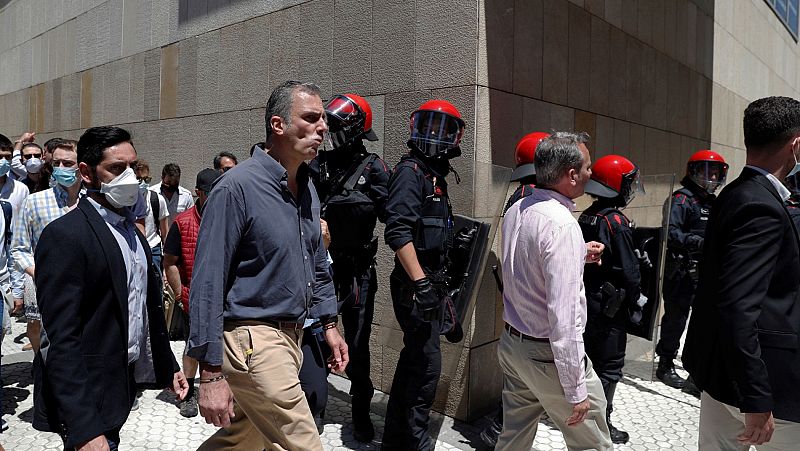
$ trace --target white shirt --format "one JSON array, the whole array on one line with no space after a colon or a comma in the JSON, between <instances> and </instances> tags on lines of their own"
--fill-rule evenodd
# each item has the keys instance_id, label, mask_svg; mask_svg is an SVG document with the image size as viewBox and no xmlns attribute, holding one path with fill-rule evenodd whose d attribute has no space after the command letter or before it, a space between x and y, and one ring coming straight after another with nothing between
<instances>
[{"instance_id":1,"label":"white shirt","mask_svg":"<svg viewBox=\"0 0 800 451\"><path fill-rule=\"evenodd\" d=\"M549 339L560 382L568 402L575 404L587 398L583 360L585 356L583 337L587 317L585 290L583 280L586 246L579 224L570 212L575 208L573 201L555 191L536 188L530 195L515 203L506 213L502 223L503 279L504 321L523 333L533 337Z\"/></svg>"},{"instance_id":2,"label":"white shirt","mask_svg":"<svg viewBox=\"0 0 800 451\"><path fill-rule=\"evenodd\" d=\"M102 206L92 199L87 197L91 203L106 222L109 229L116 240L123 257L126 269L126 274L128 293L128 363L132 363L138 359L143 350L146 351L145 312L147 289L147 271L148 265L145 251L136 235L133 218L126 218Z\"/></svg>"},{"instance_id":3,"label":"white shirt","mask_svg":"<svg viewBox=\"0 0 800 451\"><path fill-rule=\"evenodd\" d=\"M761 168L751 165L746 165L746 167L754 170L760 173L765 176L773 185L784 202L790 198L791 193L779 179L772 174Z\"/></svg>"},{"instance_id":4,"label":"white shirt","mask_svg":"<svg viewBox=\"0 0 800 451\"><path fill-rule=\"evenodd\" d=\"M168 224L168 229L178 214L190 208L194 205L194 201L191 192L187 189L179 185L177 192L172 195L171 199L167 199L166 196L163 196L167 204L167 208L169 213ZM161 194L161 181L155 185L149 187L149 190Z\"/></svg>"},{"instance_id":5,"label":"white shirt","mask_svg":"<svg viewBox=\"0 0 800 451\"><path fill-rule=\"evenodd\" d=\"M162 239L159 234L157 229L158 225L155 221L153 216L151 200L151 195L157 195L159 204L159 221L169 216L169 213L167 203L163 196L158 193L148 190L145 194L145 202L147 211L147 215L145 217L145 232L146 238L151 249L154 248L162 243Z\"/></svg>"},{"instance_id":6,"label":"white shirt","mask_svg":"<svg viewBox=\"0 0 800 451\"><path fill-rule=\"evenodd\" d=\"M0 199L8 201L12 206L13 214L16 215L22 206L25 199L29 194L29 189L25 184L16 180L12 180L12 178L7 176L5 182L0 189Z\"/></svg>"}]
</instances>

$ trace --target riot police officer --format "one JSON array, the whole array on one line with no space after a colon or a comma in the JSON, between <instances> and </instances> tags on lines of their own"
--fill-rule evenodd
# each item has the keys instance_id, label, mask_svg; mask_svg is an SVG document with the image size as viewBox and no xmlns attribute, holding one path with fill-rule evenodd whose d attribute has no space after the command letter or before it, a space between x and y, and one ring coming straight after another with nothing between
<instances>
[{"instance_id":1,"label":"riot police officer","mask_svg":"<svg viewBox=\"0 0 800 451\"><path fill-rule=\"evenodd\" d=\"M606 246L602 265L586 265L584 276L587 304L587 323L584 335L585 349L602 383L607 402L606 414L611 437L613 443L627 443L630 434L614 427L610 419L613 409L613 401L616 385L621 379L625 356L627 335L626 328L629 323L639 324L642 318L642 309L648 299L640 293L640 260L648 260L646 253L640 254L633 244L632 223L622 212L638 191L643 192L639 179L640 169L626 158L616 155L607 155L594 162L590 181L586 185L585 191L597 199L578 219L585 241L597 241Z\"/></svg>"},{"instance_id":2,"label":"riot police officer","mask_svg":"<svg viewBox=\"0 0 800 451\"><path fill-rule=\"evenodd\" d=\"M351 401L354 439L369 443L374 437L374 430L369 414L374 387L370 378L370 355L369 344L377 283L375 264L378 240L373 234L377 221L385 221L385 206L388 190L389 170L381 158L365 148L363 140L376 141L377 137L372 129L372 111L368 101L355 94L335 95L325 107L332 150L321 153L311 164L311 173L321 200L321 217L325 219L331 236L329 251L332 261L333 279L350 359L346 372L351 382Z\"/></svg>"},{"instance_id":3,"label":"riot police officer","mask_svg":"<svg viewBox=\"0 0 800 451\"><path fill-rule=\"evenodd\" d=\"M396 166L390 180L385 235L385 240L395 253L395 266L390 278L390 287L395 315L404 334L404 345L397 364L387 407L382 449L419 450L431 450L434 446L429 435L429 416L441 370L440 332L444 301L444 274L448 252L453 238L453 219L446 178L451 169L450 160L461 155L460 144L465 125L458 110L449 102L442 100L431 100L421 105L411 116L411 131L408 146L410 150Z\"/></svg>"},{"instance_id":4,"label":"riot police officer","mask_svg":"<svg viewBox=\"0 0 800 451\"><path fill-rule=\"evenodd\" d=\"M518 181L519 185L508 199L503 211L503 215L515 202L529 195L535 186L536 182L535 170L533 162L534 158L535 150L541 140L545 139L550 134L542 132L532 132L522 137L515 146L515 168L511 175L511 181ZM487 446L492 447L496 445L499 435L502 431L503 422L502 411L502 401L497 414L490 424L483 429L480 433L480 438Z\"/></svg>"},{"instance_id":5,"label":"riot police officer","mask_svg":"<svg viewBox=\"0 0 800 451\"><path fill-rule=\"evenodd\" d=\"M673 361L677 356L680 338L683 333L694 297L697 284L698 261L701 256L706 226L708 221L711 206L715 197L714 193L725 181L728 165L718 153L708 150L702 150L693 154L687 163L686 175L681 182L683 186L672 194L668 228L667 251L664 272L663 293L665 312L661 322L660 338L656 348L659 361L656 373L657 378L667 385L676 388L682 388L687 392L699 397L699 393L692 383L687 383L675 370Z\"/></svg>"}]
</instances>

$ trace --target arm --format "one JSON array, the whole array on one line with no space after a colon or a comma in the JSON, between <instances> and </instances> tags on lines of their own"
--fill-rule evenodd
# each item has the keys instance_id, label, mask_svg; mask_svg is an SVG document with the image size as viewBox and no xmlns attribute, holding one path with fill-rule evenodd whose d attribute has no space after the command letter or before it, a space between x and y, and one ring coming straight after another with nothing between
<instances>
[{"instance_id":1,"label":"arm","mask_svg":"<svg viewBox=\"0 0 800 451\"><path fill-rule=\"evenodd\" d=\"M374 203L378 218L381 222L386 223L386 204L388 196L388 187L391 174L389 169L381 158L376 158L371 165L370 174L370 186L368 195Z\"/></svg>"},{"instance_id":2,"label":"arm","mask_svg":"<svg viewBox=\"0 0 800 451\"><path fill-rule=\"evenodd\" d=\"M21 159L21 150L24 144L35 141L35 133L31 132L27 132L22 134L19 140L15 142L11 163L11 169L18 179L24 179L27 175L27 171L25 166Z\"/></svg>"},{"instance_id":3,"label":"arm","mask_svg":"<svg viewBox=\"0 0 800 451\"><path fill-rule=\"evenodd\" d=\"M423 271L418 261L413 242L419 218L419 213L423 202L422 193L417 175L410 167L401 166L390 180L386 205L386 226L384 236L386 242L395 253L409 276L413 280L417 280L425 276Z\"/></svg>"},{"instance_id":4,"label":"arm","mask_svg":"<svg viewBox=\"0 0 800 451\"><path fill-rule=\"evenodd\" d=\"M26 198L18 214L13 217L12 222L12 238L10 246L10 253L15 265L17 269L23 271L33 277L34 275L34 258L32 250L31 229L32 208L29 204L29 198Z\"/></svg>"},{"instance_id":5,"label":"arm","mask_svg":"<svg viewBox=\"0 0 800 451\"><path fill-rule=\"evenodd\" d=\"M163 261L164 269L167 281L170 287L178 300L182 303L184 302L181 298L182 288L179 271L177 265L179 257L177 256L165 253L163 257Z\"/></svg>"},{"instance_id":6,"label":"arm","mask_svg":"<svg viewBox=\"0 0 800 451\"><path fill-rule=\"evenodd\" d=\"M730 375L739 388L739 407L742 412L769 412L774 406L769 378L765 364L762 359L757 326L765 296L768 292L770 283L776 268L784 243L782 219L784 213L764 203L748 202L725 218L728 229L717 231L722 234L716 247L710 251L717 252L718 272L718 297L716 305L719 316L721 339L730 343L731 353L726 361Z\"/></svg>"},{"instance_id":7,"label":"arm","mask_svg":"<svg viewBox=\"0 0 800 451\"><path fill-rule=\"evenodd\" d=\"M573 405L587 399L588 394L585 381L583 330L583 321L580 317L581 302L585 302L580 295L583 290L583 268L586 248L578 223L568 223L554 230L551 240L543 244L542 251L549 325L551 329L550 342L560 382L565 393L566 400Z\"/></svg>"},{"instance_id":8,"label":"arm","mask_svg":"<svg viewBox=\"0 0 800 451\"><path fill-rule=\"evenodd\" d=\"M702 249L703 237L683 230L688 219L690 208L689 200L683 193L677 193L672 196L672 201L669 214L668 239L668 246L684 250L691 253L697 253Z\"/></svg>"},{"instance_id":9,"label":"arm","mask_svg":"<svg viewBox=\"0 0 800 451\"><path fill-rule=\"evenodd\" d=\"M97 274L89 274L88 262L97 256L86 255L84 248L79 243L86 239L77 231L61 226L61 221L53 222L43 231L35 253L35 260L39 269L36 273L37 300L42 317L42 324L46 331L49 343L48 351L44 356L48 379L58 406L60 417L71 433L66 446L74 446L104 434L103 420L98 409L99 401L93 395L86 362L81 350L82 342L81 313L86 310L84 286L91 283ZM70 246L63 246L64 242L75 243Z\"/></svg>"}]
</instances>

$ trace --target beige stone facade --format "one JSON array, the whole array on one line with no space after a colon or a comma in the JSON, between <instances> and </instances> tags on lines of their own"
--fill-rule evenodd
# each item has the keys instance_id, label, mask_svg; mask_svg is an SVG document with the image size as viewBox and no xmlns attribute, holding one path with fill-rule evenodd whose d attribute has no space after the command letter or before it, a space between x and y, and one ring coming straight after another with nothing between
<instances>
[{"instance_id":1,"label":"beige stone facade","mask_svg":"<svg viewBox=\"0 0 800 451\"><path fill-rule=\"evenodd\" d=\"M462 158L454 163L463 180L453 191L455 212L492 220L509 187L486 172L485 164L512 166L514 142L528 131L561 129L589 131L594 158L613 152L628 156L648 174L682 174L686 158L695 150L711 147L732 161L731 179L744 163L741 114L748 101L767 95L797 96L800 85L800 48L764 0L354 0L6 0L0 2L0 110L0 133L12 136L35 130L40 142L55 136L77 138L86 127L115 123L131 130L140 155L150 160L155 176L163 163L178 162L184 171L183 184L190 188L196 172L210 165L213 155L224 149L245 158L250 145L264 138L263 106L272 87L285 79L313 80L321 86L325 96L350 90L366 97L375 111L374 128L381 141L369 145L393 166L405 151L409 113L429 98L447 98L459 108L467 123ZM496 339L502 327L502 305L490 274L486 272L464 345L444 344L443 371L436 408L461 419L471 419L495 405L502 381L496 363ZM402 339L392 312L387 281L393 258L384 246L379 259L380 286L373 339L373 372L377 387L389 390ZM651 224L660 221L661 185L631 214Z\"/></svg>"}]
</instances>

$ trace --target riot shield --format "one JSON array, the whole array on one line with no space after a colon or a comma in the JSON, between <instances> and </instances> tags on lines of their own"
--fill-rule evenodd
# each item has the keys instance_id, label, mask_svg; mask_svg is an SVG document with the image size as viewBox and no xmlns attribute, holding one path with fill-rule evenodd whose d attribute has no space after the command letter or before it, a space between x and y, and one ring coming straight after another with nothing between
<instances>
[{"instance_id":1,"label":"riot shield","mask_svg":"<svg viewBox=\"0 0 800 451\"><path fill-rule=\"evenodd\" d=\"M625 372L648 380L652 379L655 341L657 337L657 328L662 310L662 300L661 289L663 281L663 269L666 252L667 229L669 217L668 212L670 207L671 195L674 189L675 178L674 174L644 176L642 179L646 192L645 196L637 196L625 210L625 214L633 221L635 226L633 230L634 245L641 251L647 251L652 267L641 267L641 288L648 301L643 309L642 322L638 325L628 324L629 333L626 356Z\"/></svg>"}]
</instances>

